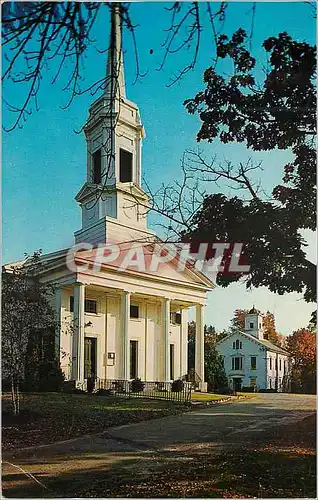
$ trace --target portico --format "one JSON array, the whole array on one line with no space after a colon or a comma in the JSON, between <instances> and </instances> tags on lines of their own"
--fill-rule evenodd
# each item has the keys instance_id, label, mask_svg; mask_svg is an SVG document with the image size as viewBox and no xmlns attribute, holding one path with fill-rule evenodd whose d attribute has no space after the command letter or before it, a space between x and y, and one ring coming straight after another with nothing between
<instances>
[{"instance_id":1,"label":"portico","mask_svg":"<svg viewBox=\"0 0 318 500\"><path fill-rule=\"evenodd\" d=\"M75 381L81 387L90 374L96 379L114 379L129 380L138 377L145 381L172 381L185 376L188 371L188 313L190 308L194 306L197 326L195 370L204 383L204 298L193 297L186 300L181 290L174 292L174 297L166 290L157 290L156 295L147 290L147 283L135 285L134 290L126 285L126 289L107 287L93 284L93 276L79 276L80 281L64 285L57 292L60 297L56 302L56 311L61 320L61 330L60 347L61 365L67 379ZM93 357L89 349L94 349ZM201 383L203 391L205 386Z\"/></svg>"}]
</instances>

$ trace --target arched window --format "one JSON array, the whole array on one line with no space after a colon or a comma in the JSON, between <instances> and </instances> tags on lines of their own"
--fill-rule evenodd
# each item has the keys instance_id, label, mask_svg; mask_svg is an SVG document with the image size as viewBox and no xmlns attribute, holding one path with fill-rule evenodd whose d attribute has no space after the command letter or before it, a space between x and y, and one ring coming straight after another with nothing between
<instances>
[{"instance_id":1,"label":"arched window","mask_svg":"<svg viewBox=\"0 0 318 500\"><path fill-rule=\"evenodd\" d=\"M239 349L240 347L240 342L237 338L236 343L236 349Z\"/></svg>"},{"instance_id":2,"label":"arched window","mask_svg":"<svg viewBox=\"0 0 318 500\"><path fill-rule=\"evenodd\" d=\"M236 344L234 340L233 345L233 349L235 349L235 346Z\"/></svg>"}]
</instances>

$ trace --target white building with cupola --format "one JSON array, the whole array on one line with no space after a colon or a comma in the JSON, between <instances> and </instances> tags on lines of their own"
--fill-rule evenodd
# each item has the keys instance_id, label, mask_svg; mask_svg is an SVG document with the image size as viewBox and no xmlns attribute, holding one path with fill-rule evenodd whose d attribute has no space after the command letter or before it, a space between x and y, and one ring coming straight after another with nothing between
<instances>
[{"instance_id":1,"label":"white building with cupola","mask_svg":"<svg viewBox=\"0 0 318 500\"><path fill-rule=\"evenodd\" d=\"M223 358L225 371L229 381L229 385L233 390L238 391L245 387L267 390L271 389L280 392L288 392L290 387L290 382L291 358L289 353L284 349L276 345L269 341L265 332L263 324L263 317L262 313L253 307L245 317L245 326L244 331L237 330L228 335L216 344L217 351Z\"/></svg>"},{"instance_id":2,"label":"white building with cupola","mask_svg":"<svg viewBox=\"0 0 318 500\"><path fill-rule=\"evenodd\" d=\"M133 262L124 269L119 269L118 261L122 260L137 242L146 261L159 239L147 226L148 197L141 184L142 158L142 142L145 137L138 106L127 98L125 82L122 45L120 4L112 4L111 27L111 40L105 82L100 97L91 104L84 130L87 148L83 153L83 171L86 170L86 180L75 197L81 211L82 226L74 232L74 243L78 245L74 258L75 267L70 268L66 260L70 249L64 249L42 256L43 269L42 279L56 286L54 306L58 325L56 332L56 350L66 379L80 387L85 387L88 379L100 381L140 379L144 381L157 381L168 382L184 377L188 371L188 313L191 308L195 311L196 330L195 369L202 391L207 390L204 378L204 315L207 293L215 287L210 279L193 267L187 265L181 272L174 261L163 262L154 273L148 266L138 270ZM121 246L117 262L106 262L104 256L100 259L99 245L113 243Z\"/></svg>"}]
</instances>

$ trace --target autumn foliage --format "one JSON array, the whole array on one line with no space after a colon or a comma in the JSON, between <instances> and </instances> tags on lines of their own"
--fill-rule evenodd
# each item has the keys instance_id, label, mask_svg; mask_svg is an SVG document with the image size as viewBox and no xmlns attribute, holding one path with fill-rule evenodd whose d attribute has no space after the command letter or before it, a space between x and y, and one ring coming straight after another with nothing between
<instances>
[{"instance_id":1,"label":"autumn foliage","mask_svg":"<svg viewBox=\"0 0 318 500\"><path fill-rule=\"evenodd\" d=\"M292 389L293 392L315 393L316 389L316 333L306 328L302 328L292 332L294 333L287 338L287 348L293 358Z\"/></svg>"}]
</instances>

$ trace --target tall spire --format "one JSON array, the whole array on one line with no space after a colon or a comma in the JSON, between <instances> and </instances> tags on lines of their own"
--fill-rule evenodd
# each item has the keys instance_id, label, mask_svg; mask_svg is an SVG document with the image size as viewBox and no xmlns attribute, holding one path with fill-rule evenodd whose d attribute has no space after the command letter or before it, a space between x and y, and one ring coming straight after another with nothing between
<instances>
[{"instance_id":1,"label":"tall spire","mask_svg":"<svg viewBox=\"0 0 318 500\"><path fill-rule=\"evenodd\" d=\"M112 101L126 97L124 71L122 44L122 20L120 3L115 2L111 6L111 30L106 75L105 96Z\"/></svg>"}]
</instances>

